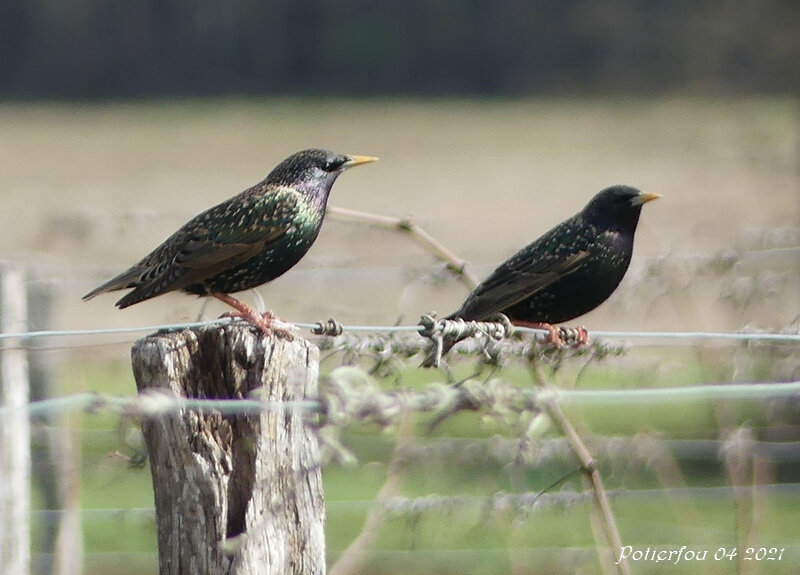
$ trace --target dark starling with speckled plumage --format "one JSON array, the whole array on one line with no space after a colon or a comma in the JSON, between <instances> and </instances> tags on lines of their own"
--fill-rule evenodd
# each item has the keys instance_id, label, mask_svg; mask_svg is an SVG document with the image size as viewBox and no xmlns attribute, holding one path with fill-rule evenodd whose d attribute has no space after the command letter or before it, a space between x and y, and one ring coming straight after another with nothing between
<instances>
[{"instance_id":1,"label":"dark starling with speckled plumage","mask_svg":"<svg viewBox=\"0 0 800 575\"><path fill-rule=\"evenodd\" d=\"M305 255L319 234L331 188L337 178L345 169L377 160L368 156L349 156L318 149L309 149L291 155L273 169L264 180L230 199L201 213L192 219L137 264L85 295L84 301L104 292L133 288L115 304L123 308L168 292L179 290L193 294L214 296L233 306L244 316L266 330L270 325L249 306L231 297L229 293L250 289L275 279L291 268Z\"/></svg>"},{"instance_id":2,"label":"dark starling with speckled plumage","mask_svg":"<svg viewBox=\"0 0 800 575\"><path fill-rule=\"evenodd\" d=\"M631 260L635 233L643 204L661 197L657 194L644 193L630 186L616 185L600 191L580 212L558 225L518 252L500 266L471 293L459 309L446 319L489 320L493 314L504 313L514 325L547 328L555 335L552 325L573 319L592 310L606 300L615 290L626 273Z\"/></svg>"}]
</instances>

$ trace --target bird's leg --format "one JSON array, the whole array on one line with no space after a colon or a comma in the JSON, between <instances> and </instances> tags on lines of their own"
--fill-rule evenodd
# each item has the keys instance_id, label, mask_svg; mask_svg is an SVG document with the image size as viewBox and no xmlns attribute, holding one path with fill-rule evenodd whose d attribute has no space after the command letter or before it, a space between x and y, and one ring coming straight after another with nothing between
<instances>
[{"instance_id":1,"label":"bird's leg","mask_svg":"<svg viewBox=\"0 0 800 575\"><path fill-rule=\"evenodd\" d=\"M548 337L543 341L546 343L550 343L557 348L561 347L564 343L563 339L562 339L558 328L551 324L543 322L532 322L516 320L512 321L515 326L532 328L533 329L543 329L548 331L549 333Z\"/></svg>"},{"instance_id":2,"label":"bird's leg","mask_svg":"<svg viewBox=\"0 0 800 575\"><path fill-rule=\"evenodd\" d=\"M237 312L230 312L224 315L235 317L239 317L249 321L257 327L261 332L266 333L272 332L285 337L289 340L293 338L290 327L286 325L275 317L274 312L268 311L262 314L247 304L225 293L219 292L211 292L211 296L229 305L237 310Z\"/></svg>"}]
</instances>

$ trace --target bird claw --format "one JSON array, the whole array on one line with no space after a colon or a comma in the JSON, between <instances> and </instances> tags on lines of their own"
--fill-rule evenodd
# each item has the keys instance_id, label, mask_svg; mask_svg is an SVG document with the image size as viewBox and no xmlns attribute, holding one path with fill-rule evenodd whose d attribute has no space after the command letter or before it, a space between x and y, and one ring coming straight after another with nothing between
<instances>
[{"instance_id":1,"label":"bird claw","mask_svg":"<svg viewBox=\"0 0 800 575\"><path fill-rule=\"evenodd\" d=\"M561 334L561 330L557 327L551 324L543 322L512 321L513 324L520 327L527 327L535 329L542 329L548 331L548 335L542 340L539 340L543 343L549 343L558 349L564 345L565 341Z\"/></svg>"},{"instance_id":2,"label":"bird claw","mask_svg":"<svg viewBox=\"0 0 800 575\"><path fill-rule=\"evenodd\" d=\"M576 340L575 347L580 347L589 343L589 334L586 328L582 324L576 328L577 332L577 336Z\"/></svg>"},{"instance_id":3,"label":"bird claw","mask_svg":"<svg viewBox=\"0 0 800 575\"><path fill-rule=\"evenodd\" d=\"M295 337L291 331L292 326L278 319L272 311L268 311L261 313L245 303L222 292L213 292L208 294L235 308L236 311L224 313L221 317L241 318L257 327L259 331L265 334L270 333L281 336L291 342Z\"/></svg>"},{"instance_id":4,"label":"bird claw","mask_svg":"<svg viewBox=\"0 0 800 575\"><path fill-rule=\"evenodd\" d=\"M565 343L565 339L562 337L560 329L550 324L543 323L541 326L542 329L546 329L549 333L547 337L543 341L543 343L548 343L552 345L557 349L561 348Z\"/></svg>"},{"instance_id":5,"label":"bird claw","mask_svg":"<svg viewBox=\"0 0 800 575\"><path fill-rule=\"evenodd\" d=\"M289 341L294 341L293 325L282 321L276 318L268 321L268 331Z\"/></svg>"},{"instance_id":6,"label":"bird claw","mask_svg":"<svg viewBox=\"0 0 800 575\"><path fill-rule=\"evenodd\" d=\"M262 333L266 334L271 333L284 338L288 341L294 341L293 326L277 318L271 310L263 313L250 315L239 311L232 311L224 313L219 317L224 318L231 318L242 319L252 324Z\"/></svg>"},{"instance_id":7,"label":"bird claw","mask_svg":"<svg viewBox=\"0 0 800 575\"><path fill-rule=\"evenodd\" d=\"M557 349L567 344L574 348L578 348L589 343L589 336L588 332L584 326L578 326L574 328L557 327L551 324L540 322L529 322L515 321L514 325L522 327L527 327L537 329L542 329L548 331L548 335L544 339L540 340L543 343L552 345Z\"/></svg>"}]
</instances>

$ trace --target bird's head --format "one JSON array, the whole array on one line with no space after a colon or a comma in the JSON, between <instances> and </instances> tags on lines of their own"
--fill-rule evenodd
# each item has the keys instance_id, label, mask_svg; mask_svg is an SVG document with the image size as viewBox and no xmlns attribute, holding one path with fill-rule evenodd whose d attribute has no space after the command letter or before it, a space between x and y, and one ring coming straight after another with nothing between
<instances>
[{"instance_id":1,"label":"bird's head","mask_svg":"<svg viewBox=\"0 0 800 575\"><path fill-rule=\"evenodd\" d=\"M295 153L284 160L270 172L266 179L268 183L294 187L313 196L322 195L325 199L336 178L345 170L351 167L375 161L377 157L339 154L327 150L317 149L309 149Z\"/></svg>"},{"instance_id":2,"label":"bird's head","mask_svg":"<svg viewBox=\"0 0 800 575\"><path fill-rule=\"evenodd\" d=\"M614 230L632 233L635 231L643 204L661 197L660 194L643 192L634 187L622 185L616 185L604 189L597 193L581 212L585 220L602 229Z\"/></svg>"}]
</instances>

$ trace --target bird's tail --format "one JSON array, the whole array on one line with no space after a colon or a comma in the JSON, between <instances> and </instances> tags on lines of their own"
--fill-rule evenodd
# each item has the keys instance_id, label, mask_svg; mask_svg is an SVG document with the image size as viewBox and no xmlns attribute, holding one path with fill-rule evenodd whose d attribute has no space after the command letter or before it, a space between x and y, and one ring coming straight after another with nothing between
<instances>
[{"instance_id":1,"label":"bird's tail","mask_svg":"<svg viewBox=\"0 0 800 575\"><path fill-rule=\"evenodd\" d=\"M121 298L115 304L120 310L130 306L161 294L165 291L161 286L164 284L152 282L151 283L133 286L128 287L136 287L132 291L127 293Z\"/></svg>"},{"instance_id":2,"label":"bird's tail","mask_svg":"<svg viewBox=\"0 0 800 575\"><path fill-rule=\"evenodd\" d=\"M125 289L131 287L135 287L133 283L138 278L140 271L136 268L132 268L118 275L92 290L82 297L83 302L89 300L100 294Z\"/></svg>"}]
</instances>

